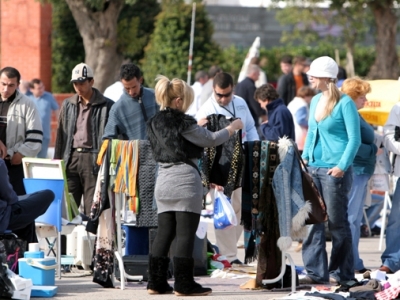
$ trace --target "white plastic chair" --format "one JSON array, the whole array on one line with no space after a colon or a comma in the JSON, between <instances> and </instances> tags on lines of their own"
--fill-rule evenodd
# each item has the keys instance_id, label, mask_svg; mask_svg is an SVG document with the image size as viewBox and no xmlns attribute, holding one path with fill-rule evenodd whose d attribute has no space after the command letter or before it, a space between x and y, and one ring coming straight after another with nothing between
<instances>
[{"instance_id":1,"label":"white plastic chair","mask_svg":"<svg viewBox=\"0 0 400 300\"><path fill-rule=\"evenodd\" d=\"M34 193L43 190L48 189L53 191L55 195L55 198L45 213L37 218L35 221L36 226L54 226L57 232L56 237L57 235L56 241L57 245L56 247L57 273L60 280L61 278L61 242L62 220L62 208L64 193L64 180L60 179L44 179L28 178L24 178L24 183L25 189L28 194ZM51 243L48 241L50 247L50 251L53 251L54 243Z\"/></svg>"}]
</instances>

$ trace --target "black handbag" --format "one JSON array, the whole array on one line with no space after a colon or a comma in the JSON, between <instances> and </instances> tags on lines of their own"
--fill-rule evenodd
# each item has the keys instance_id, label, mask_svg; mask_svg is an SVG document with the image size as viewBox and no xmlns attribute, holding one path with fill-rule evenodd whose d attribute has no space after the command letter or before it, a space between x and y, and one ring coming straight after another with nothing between
<instances>
[{"instance_id":1,"label":"black handbag","mask_svg":"<svg viewBox=\"0 0 400 300\"><path fill-rule=\"evenodd\" d=\"M0 259L0 299L12 299L13 293L15 289L11 281L8 277L7 273L7 268L4 264L3 266L3 260L1 256Z\"/></svg>"},{"instance_id":2,"label":"black handbag","mask_svg":"<svg viewBox=\"0 0 400 300\"><path fill-rule=\"evenodd\" d=\"M307 167L302 159L296 144L292 141L295 153L299 162L300 166L301 173L302 179L302 185L304 200L311 202L311 211L309 214L308 218L304 223L308 225L322 223L328 220L328 216L326 210L326 206L324 200L320 194L314 182L313 181L312 177L308 172Z\"/></svg>"},{"instance_id":3,"label":"black handbag","mask_svg":"<svg viewBox=\"0 0 400 300\"><path fill-rule=\"evenodd\" d=\"M9 269L18 275L18 259L24 257L24 253L27 247L27 241L18 238L16 234L10 233L0 235L0 256L3 262L7 263Z\"/></svg>"}]
</instances>

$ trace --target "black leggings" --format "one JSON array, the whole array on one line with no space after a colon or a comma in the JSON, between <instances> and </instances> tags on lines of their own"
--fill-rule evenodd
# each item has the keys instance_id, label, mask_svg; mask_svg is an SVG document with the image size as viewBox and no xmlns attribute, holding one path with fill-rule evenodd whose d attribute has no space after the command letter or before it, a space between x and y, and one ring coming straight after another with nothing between
<instances>
[{"instance_id":1,"label":"black leggings","mask_svg":"<svg viewBox=\"0 0 400 300\"><path fill-rule=\"evenodd\" d=\"M176 248L173 256L191 258L193 254L194 244L196 231L200 220L200 214L189 212L183 212L170 211L158 214L158 227L157 234L152 246L152 256L167 256L172 242L176 235Z\"/></svg>"}]
</instances>

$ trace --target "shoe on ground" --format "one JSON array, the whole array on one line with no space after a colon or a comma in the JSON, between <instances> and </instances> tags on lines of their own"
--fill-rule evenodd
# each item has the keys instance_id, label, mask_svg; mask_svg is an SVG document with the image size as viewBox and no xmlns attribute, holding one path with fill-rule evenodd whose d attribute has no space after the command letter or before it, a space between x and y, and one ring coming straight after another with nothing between
<instances>
[{"instance_id":1,"label":"shoe on ground","mask_svg":"<svg viewBox=\"0 0 400 300\"><path fill-rule=\"evenodd\" d=\"M335 278L330 276L329 279L329 283L331 284L338 285L339 283L339 281Z\"/></svg>"},{"instance_id":2,"label":"shoe on ground","mask_svg":"<svg viewBox=\"0 0 400 300\"><path fill-rule=\"evenodd\" d=\"M305 277L299 278L299 284L318 284L318 282L314 281L311 277L307 276L303 276Z\"/></svg>"},{"instance_id":3,"label":"shoe on ground","mask_svg":"<svg viewBox=\"0 0 400 300\"><path fill-rule=\"evenodd\" d=\"M298 242L298 244L296 248L295 247L295 252L299 252L302 251L302 242Z\"/></svg>"},{"instance_id":4,"label":"shoe on ground","mask_svg":"<svg viewBox=\"0 0 400 300\"><path fill-rule=\"evenodd\" d=\"M371 272L371 269L363 268L364 269L356 270L355 273L358 274L363 274L367 272Z\"/></svg>"},{"instance_id":5,"label":"shoe on ground","mask_svg":"<svg viewBox=\"0 0 400 300\"><path fill-rule=\"evenodd\" d=\"M191 288L187 293L183 292L179 292L175 290L174 293L177 296L204 296L208 295L212 293L212 289L210 288L203 287L199 284L195 282L194 282Z\"/></svg>"},{"instance_id":6,"label":"shoe on ground","mask_svg":"<svg viewBox=\"0 0 400 300\"><path fill-rule=\"evenodd\" d=\"M360 237L365 238L363 237L368 237L370 236L368 226L366 225L361 225L360 228Z\"/></svg>"},{"instance_id":7,"label":"shoe on ground","mask_svg":"<svg viewBox=\"0 0 400 300\"><path fill-rule=\"evenodd\" d=\"M379 271L386 272L386 274L393 274L393 272L386 266L384 265L380 267L379 270Z\"/></svg>"},{"instance_id":8,"label":"shoe on ground","mask_svg":"<svg viewBox=\"0 0 400 300\"><path fill-rule=\"evenodd\" d=\"M243 265L243 263L238 259L236 259L230 262L231 265L235 264L239 265Z\"/></svg>"}]
</instances>

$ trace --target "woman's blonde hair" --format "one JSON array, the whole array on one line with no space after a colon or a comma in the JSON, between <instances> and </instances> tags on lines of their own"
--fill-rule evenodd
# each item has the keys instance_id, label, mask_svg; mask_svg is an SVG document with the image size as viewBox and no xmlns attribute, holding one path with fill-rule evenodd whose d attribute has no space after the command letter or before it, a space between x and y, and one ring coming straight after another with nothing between
<instances>
[{"instance_id":1,"label":"woman's blonde hair","mask_svg":"<svg viewBox=\"0 0 400 300\"><path fill-rule=\"evenodd\" d=\"M371 87L369 83L365 81L358 77L351 77L353 78L346 79L343 83L341 89L344 94L346 94L351 97L354 101L360 97L365 95L371 92Z\"/></svg>"},{"instance_id":2,"label":"woman's blonde hair","mask_svg":"<svg viewBox=\"0 0 400 300\"><path fill-rule=\"evenodd\" d=\"M183 102L182 111L186 112L189 107L192 103L194 98L194 93L192 88L184 81L180 79L176 78L170 80L165 76L159 74L156 78L157 83L155 87L155 95L156 101L160 106L161 110L171 106L171 102L176 98L180 98Z\"/></svg>"},{"instance_id":3,"label":"woman's blonde hair","mask_svg":"<svg viewBox=\"0 0 400 300\"><path fill-rule=\"evenodd\" d=\"M329 116L332 112L334 108L339 101L341 97L341 93L337 86L336 85L337 79L335 78L329 78L327 83L326 83L328 90L328 95L329 93L327 104L324 111L322 118L323 119Z\"/></svg>"}]
</instances>

